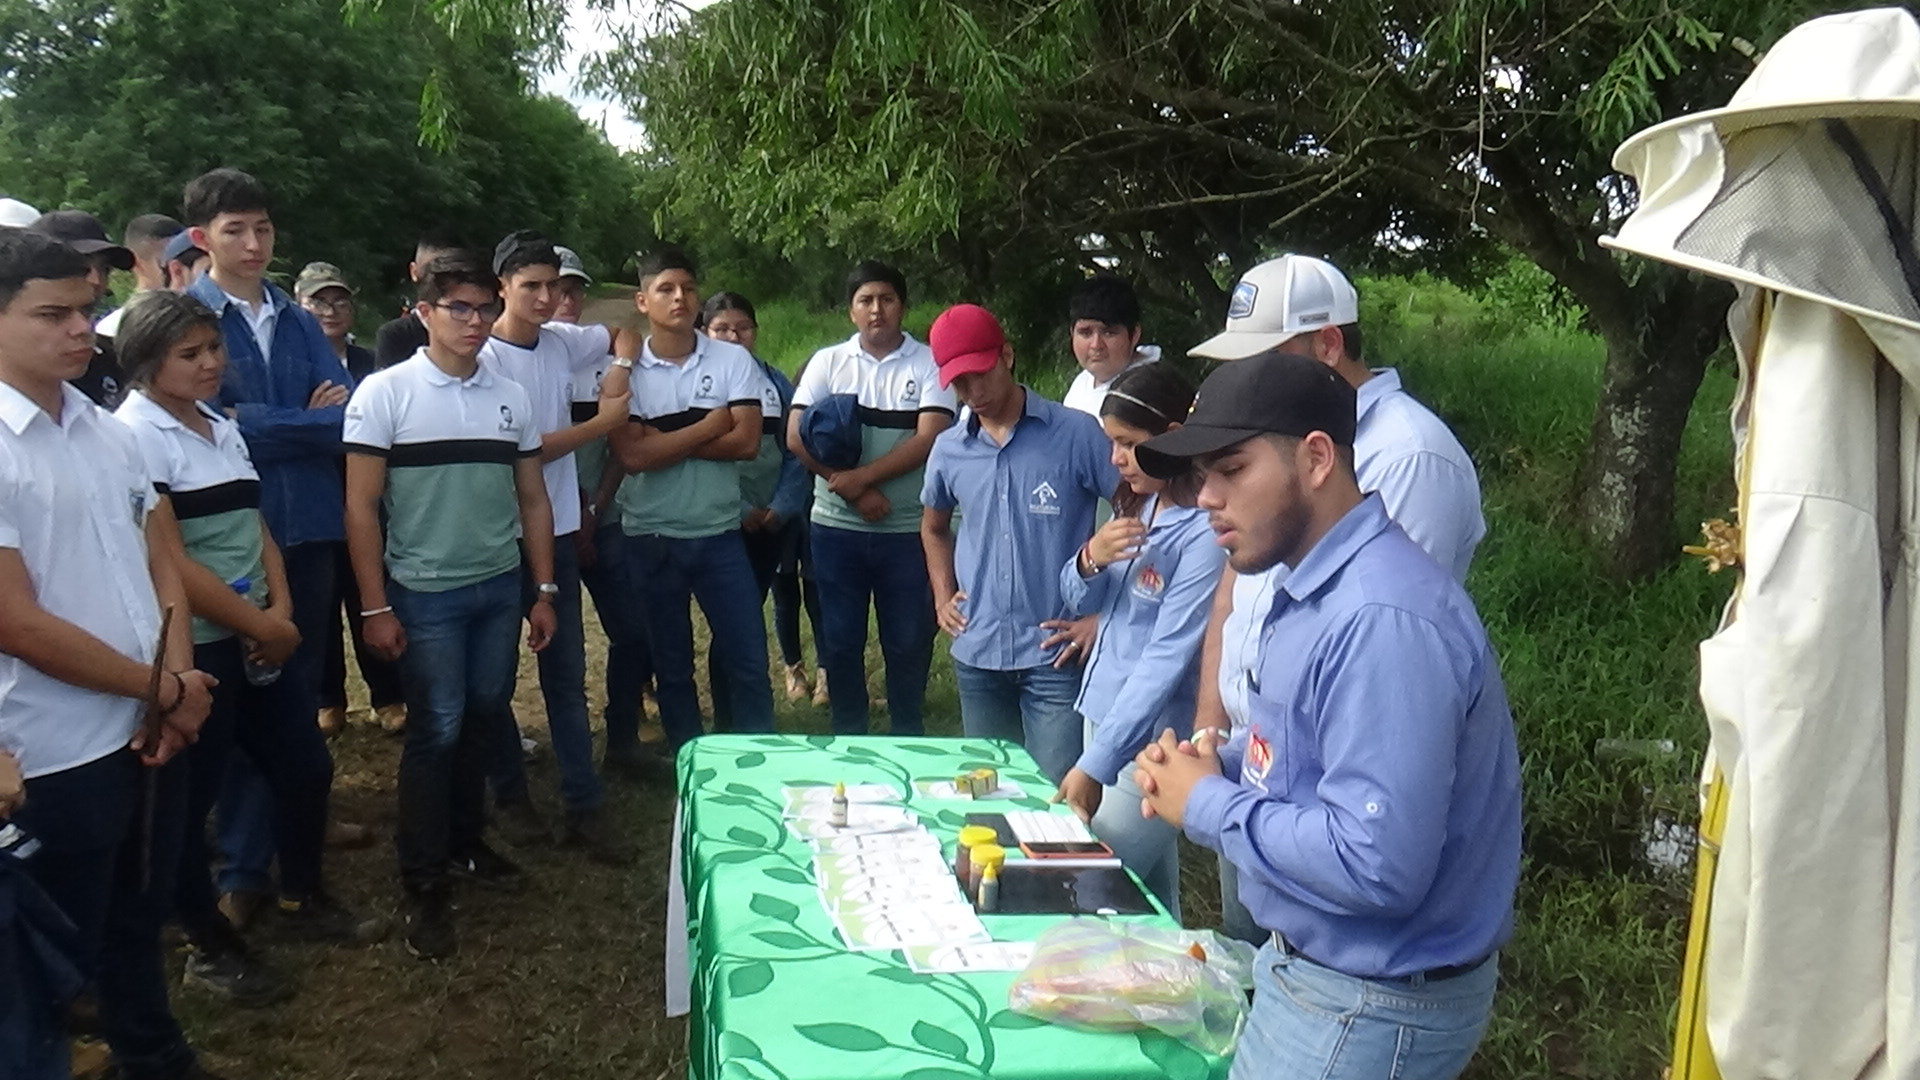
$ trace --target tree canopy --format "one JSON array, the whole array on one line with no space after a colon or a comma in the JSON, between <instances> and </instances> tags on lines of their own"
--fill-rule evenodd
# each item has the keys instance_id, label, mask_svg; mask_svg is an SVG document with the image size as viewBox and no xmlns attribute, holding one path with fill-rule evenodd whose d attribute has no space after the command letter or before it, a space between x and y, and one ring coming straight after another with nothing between
<instances>
[{"instance_id":1,"label":"tree canopy","mask_svg":"<svg viewBox=\"0 0 1920 1080\"><path fill-rule=\"evenodd\" d=\"M1495 244L1533 259L1582 305L1609 346L1609 366L1577 501L1584 526L1617 572L1640 574L1673 555L1672 474L1683 425L1730 292L1606 252L1596 241L1634 205L1635 191L1608 161L1621 137L1658 118L1724 103L1762 46L1814 10L1798 2L1623 0L1607 4L1502 0L1359 0L1341 4L1264 0L846 0L726 0L637 34L603 57L597 71L647 125L658 161L671 167L671 206L715 205L736 225L789 245L817 235L837 244L940 247L975 280L989 279L1002 258L1029 266L1040 251L1071 262L1108 261L1211 322L1236 271L1282 249L1328 254L1355 268L1401 259L1455 270Z\"/></svg>"},{"instance_id":2,"label":"tree canopy","mask_svg":"<svg viewBox=\"0 0 1920 1080\"><path fill-rule=\"evenodd\" d=\"M96 212L113 231L139 212L177 213L184 182L211 167L230 164L253 172L269 186L282 236L275 271L290 274L309 259L333 260L366 288L399 286L418 231L444 228L484 245L516 227L545 227L597 266L615 268L638 241L646 220L634 202L631 166L564 102L532 92L524 49L507 36L448 35L419 7L395 5L379 20L347 21L338 0L285 0L271 5L197 0L0 0L0 187L46 209L73 205ZM446 137L433 146L419 138L422 101L443 103Z\"/></svg>"}]
</instances>

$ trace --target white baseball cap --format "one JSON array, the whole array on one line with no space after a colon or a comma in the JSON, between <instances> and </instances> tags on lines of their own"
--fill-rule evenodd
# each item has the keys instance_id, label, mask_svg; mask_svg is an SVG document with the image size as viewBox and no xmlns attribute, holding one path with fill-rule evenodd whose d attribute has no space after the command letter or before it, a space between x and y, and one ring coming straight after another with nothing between
<instances>
[{"instance_id":1,"label":"white baseball cap","mask_svg":"<svg viewBox=\"0 0 1920 1080\"><path fill-rule=\"evenodd\" d=\"M31 225L41 216L38 210L20 200L9 197L0 197L0 227L17 228L25 228Z\"/></svg>"},{"instance_id":2,"label":"white baseball cap","mask_svg":"<svg viewBox=\"0 0 1920 1080\"><path fill-rule=\"evenodd\" d=\"M1250 357L1274 348L1302 334L1358 322L1358 298L1354 287L1338 269L1321 259L1291 254L1256 265L1241 277L1233 290L1225 330L1190 350L1189 355L1216 360L1234 360Z\"/></svg>"},{"instance_id":3,"label":"white baseball cap","mask_svg":"<svg viewBox=\"0 0 1920 1080\"><path fill-rule=\"evenodd\" d=\"M592 279L585 271L582 261L576 252L567 247L555 245L554 249L560 258L559 276L577 278L587 285L592 285Z\"/></svg>"}]
</instances>

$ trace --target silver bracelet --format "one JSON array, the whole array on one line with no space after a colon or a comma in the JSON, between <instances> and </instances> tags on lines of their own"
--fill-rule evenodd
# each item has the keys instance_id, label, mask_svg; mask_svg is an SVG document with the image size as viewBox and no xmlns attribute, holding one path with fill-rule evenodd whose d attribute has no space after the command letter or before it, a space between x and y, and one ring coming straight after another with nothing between
<instances>
[{"instance_id":1,"label":"silver bracelet","mask_svg":"<svg viewBox=\"0 0 1920 1080\"><path fill-rule=\"evenodd\" d=\"M390 605L378 608L360 612L360 618L369 618L385 614L392 613L395 609Z\"/></svg>"}]
</instances>

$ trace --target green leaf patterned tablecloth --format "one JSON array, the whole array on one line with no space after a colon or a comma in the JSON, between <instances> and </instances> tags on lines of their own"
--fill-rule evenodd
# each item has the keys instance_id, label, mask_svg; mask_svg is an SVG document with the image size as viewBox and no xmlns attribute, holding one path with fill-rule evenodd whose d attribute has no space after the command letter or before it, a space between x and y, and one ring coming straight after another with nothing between
<instances>
[{"instance_id":1,"label":"green leaf patterned tablecloth","mask_svg":"<svg viewBox=\"0 0 1920 1080\"><path fill-rule=\"evenodd\" d=\"M998 740L714 734L689 743L678 759L682 822L682 870L687 899L693 1003L689 1034L690 1080L969 1080L992 1077L1207 1080L1226 1077L1229 1060L1207 1056L1159 1033L1088 1033L1062 1028L1007 1011L1007 994L1015 973L944 975L914 973L899 952L850 953L842 945L814 887L811 850L782 821L782 788L793 784L894 783L949 854L970 803L914 797L913 780L946 779L973 767L994 767L1026 788L1025 799L977 804L979 810L1042 809L1053 789L1023 749ZM983 915L995 940L1032 940L1058 917ZM1165 914L1145 918L1171 925Z\"/></svg>"}]
</instances>

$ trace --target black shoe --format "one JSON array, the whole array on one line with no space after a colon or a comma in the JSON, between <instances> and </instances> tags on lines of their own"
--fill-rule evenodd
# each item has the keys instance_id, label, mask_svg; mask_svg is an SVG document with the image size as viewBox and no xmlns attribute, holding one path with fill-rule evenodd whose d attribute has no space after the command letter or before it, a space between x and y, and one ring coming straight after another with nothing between
<instances>
[{"instance_id":1,"label":"black shoe","mask_svg":"<svg viewBox=\"0 0 1920 1080\"><path fill-rule=\"evenodd\" d=\"M569 811L561 835L561 846L583 851L591 861L610 866L625 866L632 862L636 853L635 849L612 823L603 807L585 811Z\"/></svg>"},{"instance_id":2,"label":"black shoe","mask_svg":"<svg viewBox=\"0 0 1920 1080\"><path fill-rule=\"evenodd\" d=\"M516 848L542 846L553 842L554 833L550 824L535 808L529 798L495 805L495 825L501 835Z\"/></svg>"},{"instance_id":3,"label":"black shoe","mask_svg":"<svg viewBox=\"0 0 1920 1080\"><path fill-rule=\"evenodd\" d=\"M187 956L182 982L184 986L200 988L219 996L237 1007L255 1008L273 1005L291 998L295 991L284 978L245 949L229 947L214 949L195 948Z\"/></svg>"},{"instance_id":4,"label":"black shoe","mask_svg":"<svg viewBox=\"0 0 1920 1080\"><path fill-rule=\"evenodd\" d=\"M519 866L493 850L482 841L467 850L452 856L449 861L449 871L455 878L488 888L504 891L516 891L524 886L525 875Z\"/></svg>"},{"instance_id":5,"label":"black shoe","mask_svg":"<svg viewBox=\"0 0 1920 1080\"><path fill-rule=\"evenodd\" d=\"M276 935L299 941L345 945L368 945L384 939L389 929L388 920L381 918L362 919L323 892L305 900L292 900L283 898L278 902L276 916L271 922Z\"/></svg>"},{"instance_id":6,"label":"black shoe","mask_svg":"<svg viewBox=\"0 0 1920 1080\"><path fill-rule=\"evenodd\" d=\"M431 888L408 893L403 906L404 943L409 953L421 960L437 960L450 956L456 951L457 941L448 894L445 888Z\"/></svg>"}]
</instances>

